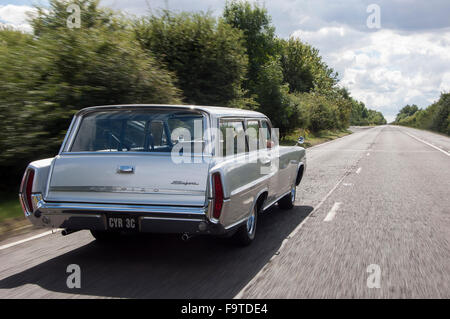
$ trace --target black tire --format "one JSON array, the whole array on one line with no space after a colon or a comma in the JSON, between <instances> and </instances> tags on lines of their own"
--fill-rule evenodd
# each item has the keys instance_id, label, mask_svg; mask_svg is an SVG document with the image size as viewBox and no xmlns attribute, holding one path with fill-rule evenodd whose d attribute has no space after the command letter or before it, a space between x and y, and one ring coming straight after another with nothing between
<instances>
[{"instance_id":1,"label":"black tire","mask_svg":"<svg viewBox=\"0 0 450 319\"><path fill-rule=\"evenodd\" d=\"M278 201L278 206L282 209L286 210L291 209L294 207L296 195L296 188L297 187L293 186L290 193L285 196Z\"/></svg>"},{"instance_id":2,"label":"black tire","mask_svg":"<svg viewBox=\"0 0 450 319\"><path fill-rule=\"evenodd\" d=\"M90 231L93 237L95 238L97 242L102 243L106 243L117 240L120 238L120 233L116 232L100 231L92 230Z\"/></svg>"},{"instance_id":3,"label":"black tire","mask_svg":"<svg viewBox=\"0 0 450 319\"><path fill-rule=\"evenodd\" d=\"M236 244L240 246L248 246L254 241L256 233L257 220L258 212L258 208L254 207L252 214L247 221L247 222L239 227L236 232L232 237Z\"/></svg>"}]
</instances>

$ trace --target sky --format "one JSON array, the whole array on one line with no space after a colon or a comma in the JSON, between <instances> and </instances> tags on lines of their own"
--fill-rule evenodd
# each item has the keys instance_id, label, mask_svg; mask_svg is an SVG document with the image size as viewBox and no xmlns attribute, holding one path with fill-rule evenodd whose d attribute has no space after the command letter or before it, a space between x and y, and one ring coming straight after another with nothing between
<instances>
[{"instance_id":1,"label":"sky","mask_svg":"<svg viewBox=\"0 0 450 319\"><path fill-rule=\"evenodd\" d=\"M423 108L437 100L441 92L450 92L450 0L444 0L313 0L250 0L265 6L271 16L278 36L283 38L296 37L319 49L324 61L339 74L340 85L348 88L354 98L364 102L368 107L382 112L388 121L392 121L399 110L406 104L415 104ZM226 0L101 0L100 5L117 10L122 10L138 16L159 8L166 8L177 11L208 11L217 16L221 15ZM0 23L10 24L27 31L32 29L26 21L26 12L32 10L32 5L36 3L46 6L47 0L0 0Z\"/></svg>"}]
</instances>

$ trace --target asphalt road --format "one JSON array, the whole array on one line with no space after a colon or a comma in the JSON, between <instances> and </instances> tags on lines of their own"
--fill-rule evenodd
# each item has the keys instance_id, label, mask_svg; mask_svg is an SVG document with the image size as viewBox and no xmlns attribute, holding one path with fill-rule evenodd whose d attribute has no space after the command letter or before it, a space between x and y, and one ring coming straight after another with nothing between
<instances>
[{"instance_id":1,"label":"asphalt road","mask_svg":"<svg viewBox=\"0 0 450 319\"><path fill-rule=\"evenodd\" d=\"M64 237L57 233L5 248L5 244L15 241L0 242L0 298L105 298L113 297L136 298L391 298L450 297L450 139L436 134L402 127L385 126L357 130L351 135L307 150L308 164L307 171L298 191L298 196L295 208L286 212L275 208L258 218L257 241L247 248L237 248L225 240L208 237L196 237L185 243L175 236L149 236L138 239L131 238L112 246L98 246L88 232L80 232ZM81 289L68 289L66 269L72 263L81 267Z\"/></svg>"}]
</instances>

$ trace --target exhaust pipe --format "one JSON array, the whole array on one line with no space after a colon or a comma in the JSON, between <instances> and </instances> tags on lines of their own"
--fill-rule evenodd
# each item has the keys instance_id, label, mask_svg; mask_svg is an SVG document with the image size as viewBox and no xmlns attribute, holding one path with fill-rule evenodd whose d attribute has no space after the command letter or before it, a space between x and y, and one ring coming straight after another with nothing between
<instances>
[{"instance_id":1,"label":"exhaust pipe","mask_svg":"<svg viewBox=\"0 0 450 319\"><path fill-rule=\"evenodd\" d=\"M78 230L65 229L61 232L63 236L67 236L67 235L80 231Z\"/></svg>"},{"instance_id":2,"label":"exhaust pipe","mask_svg":"<svg viewBox=\"0 0 450 319\"><path fill-rule=\"evenodd\" d=\"M187 233L183 233L181 237L182 241L187 241L193 236L191 236Z\"/></svg>"}]
</instances>

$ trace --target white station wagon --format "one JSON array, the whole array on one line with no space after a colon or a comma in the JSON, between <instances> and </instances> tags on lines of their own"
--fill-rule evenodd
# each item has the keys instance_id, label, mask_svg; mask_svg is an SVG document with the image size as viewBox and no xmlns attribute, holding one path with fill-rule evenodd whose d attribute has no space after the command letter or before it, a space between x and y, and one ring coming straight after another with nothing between
<instances>
[{"instance_id":1,"label":"white station wagon","mask_svg":"<svg viewBox=\"0 0 450 319\"><path fill-rule=\"evenodd\" d=\"M178 233L185 239L197 234L230 235L242 244L247 245L254 241L258 215L277 203L280 208L289 209L294 206L296 191L306 167L305 149L299 146L285 147L279 145L276 131L272 129L270 120L262 113L232 108L174 105L117 105L85 108L75 115L57 157L32 162L27 168L22 181L19 195L25 215L34 225L52 228L63 228L63 235L82 230L89 230L97 240L108 240L129 232Z\"/></svg>"}]
</instances>

